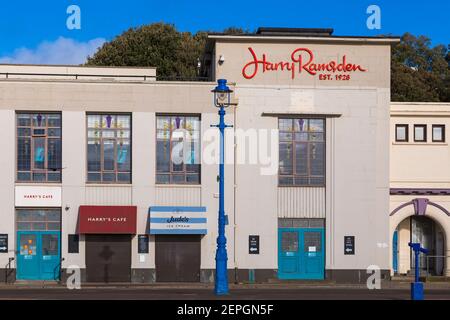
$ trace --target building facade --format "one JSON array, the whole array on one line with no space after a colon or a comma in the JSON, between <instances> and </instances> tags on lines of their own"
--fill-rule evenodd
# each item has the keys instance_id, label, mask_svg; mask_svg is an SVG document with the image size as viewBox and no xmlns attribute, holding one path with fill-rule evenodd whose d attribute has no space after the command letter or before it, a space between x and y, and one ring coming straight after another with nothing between
<instances>
[{"instance_id":1,"label":"building facade","mask_svg":"<svg viewBox=\"0 0 450 320\"><path fill-rule=\"evenodd\" d=\"M327 279L337 281L366 282L368 268L379 268L383 278L389 278L393 269L393 240L392 195L390 201L390 149L392 124L390 118L390 48L398 38L334 37L328 31L282 34L261 30L255 35L210 35L203 65L211 82L157 82L155 69L24 66L0 66L0 95L2 166L0 216L2 220L0 238L6 248L0 257L6 280L63 280L75 269L81 269L82 282L212 282L214 277L218 203L218 131L210 127L219 121L211 93L217 79L226 78L233 92L232 103L227 109L226 122L232 126L226 133L225 202L229 281L266 281L270 279Z\"/></svg>"},{"instance_id":2,"label":"building facade","mask_svg":"<svg viewBox=\"0 0 450 320\"><path fill-rule=\"evenodd\" d=\"M431 252L421 256L420 266L422 274L430 276L450 276L450 270L450 237L450 168L449 164L450 154L448 130L450 123L450 103L391 103L391 160L390 164L391 176L390 229L392 248L392 274L407 274L414 270L414 262L407 242L419 242Z\"/></svg>"}]
</instances>

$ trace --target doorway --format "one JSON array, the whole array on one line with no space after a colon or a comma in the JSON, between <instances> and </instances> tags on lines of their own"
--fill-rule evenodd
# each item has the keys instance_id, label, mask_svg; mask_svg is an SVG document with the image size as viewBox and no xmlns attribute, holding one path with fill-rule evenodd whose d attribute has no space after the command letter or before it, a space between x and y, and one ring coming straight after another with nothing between
<instances>
[{"instance_id":1,"label":"doorway","mask_svg":"<svg viewBox=\"0 0 450 320\"><path fill-rule=\"evenodd\" d=\"M159 282L200 282L201 245L201 235L155 235L155 247L156 281Z\"/></svg>"},{"instance_id":2,"label":"doorway","mask_svg":"<svg viewBox=\"0 0 450 320\"><path fill-rule=\"evenodd\" d=\"M131 282L131 235L127 234L86 234L86 278L87 282L101 282L105 283L114 282Z\"/></svg>"},{"instance_id":3,"label":"doorway","mask_svg":"<svg viewBox=\"0 0 450 320\"><path fill-rule=\"evenodd\" d=\"M324 256L324 239L325 235L323 226L323 220L319 219L279 219L278 240L278 279L324 279Z\"/></svg>"}]
</instances>

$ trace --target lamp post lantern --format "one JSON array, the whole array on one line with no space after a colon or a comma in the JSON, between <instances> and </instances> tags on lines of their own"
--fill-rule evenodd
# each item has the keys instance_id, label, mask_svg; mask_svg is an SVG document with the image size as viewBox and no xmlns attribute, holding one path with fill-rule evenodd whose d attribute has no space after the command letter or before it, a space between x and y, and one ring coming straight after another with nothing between
<instances>
[{"instance_id":1,"label":"lamp post lantern","mask_svg":"<svg viewBox=\"0 0 450 320\"><path fill-rule=\"evenodd\" d=\"M214 104L219 109L218 113L220 117L219 125L213 125L213 127L218 127L220 132L220 151L219 174L219 201L218 224L218 231L216 255L215 290L215 295L224 295L228 294L227 255L225 229L226 222L224 195L224 158L225 147L224 136L225 128L233 126L229 125L226 125L224 119L225 113L225 108L230 105L231 98L230 98L232 90L227 85L227 80L223 79L219 79L218 84L212 92L214 93Z\"/></svg>"}]
</instances>

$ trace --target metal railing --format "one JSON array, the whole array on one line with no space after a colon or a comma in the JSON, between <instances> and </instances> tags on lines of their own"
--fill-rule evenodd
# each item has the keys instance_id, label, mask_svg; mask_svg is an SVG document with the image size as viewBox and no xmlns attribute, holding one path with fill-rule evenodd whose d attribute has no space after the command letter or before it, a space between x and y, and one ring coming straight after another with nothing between
<instances>
[{"instance_id":1,"label":"metal railing","mask_svg":"<svg viewBox=\"0 0 450 320\"><path fill-rule=\"evenodd\" d=\"M8 278L10 274L12 269L11 268L11 262L15 260L15 258L13 257L9 257L8 260L8 262L5 267L5 284L9 283L8 282Z\"/></svg>"}]
</instances>

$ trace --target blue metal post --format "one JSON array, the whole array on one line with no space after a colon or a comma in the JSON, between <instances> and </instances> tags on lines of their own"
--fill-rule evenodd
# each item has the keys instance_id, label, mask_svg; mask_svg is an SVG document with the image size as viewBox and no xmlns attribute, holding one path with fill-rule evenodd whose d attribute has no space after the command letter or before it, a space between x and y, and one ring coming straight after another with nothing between
<instances>
[{"instance_id":1,"label":"blue metal post","mask_svg":"<svg viewBox=\"0 0 450 320\"><path fill-rule=\"evenodd\" d=\"M229 291L228 285L227 262L227 255L225 229L227 222L227 217L225 213L224 186L224 170L225 148L225 129L233 126L225 124L225 107L230 105L230 94L232 91L227 85L227 79L218 79L218 86L211 92L214 92L214 102L216 107L220 107L218 112L220 119L219 124L213 126L219 128L220 134L220 152L219 175L219 204L218 227L217 247L216 254L215 293L217 295L226 295Z\"/></svg>"},{"instance_id":2,"label":"blue metal post","mask_svg":"<svg viewBox=\"0 0 450 320\"><path fill-rule=\"evenodd\" d=\"M423 283L419 281L419 266L420 262L419 259L420 253L428 254L428 250L420 246L420 243L408 243L408 244L412 249L414 251L415 261L415 280L411 285L411 299L414 300L422 300L424 299L423 288Z\"/></svg>"},{"instance_id":3,"label":"blue metal post","mask_svg":"<svg viewBox=\"0 0 450 320\"><path fill-rule=\"evenodd\" d=\"M219 175L219 206L218 229L217 245L216 258L215 293L217 295L226 295L229 291L228 285L227 262L228 258L227 257L225 227L226 222L224 204L224 161L225 145L224 138L225 128L230 126L226 125L224 120L225 112L224 106L220 106L219 112L220 120L218 127L220 132L220 152Z\"/></svg>"}]
</instances>

